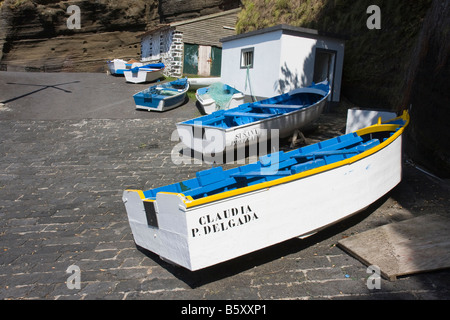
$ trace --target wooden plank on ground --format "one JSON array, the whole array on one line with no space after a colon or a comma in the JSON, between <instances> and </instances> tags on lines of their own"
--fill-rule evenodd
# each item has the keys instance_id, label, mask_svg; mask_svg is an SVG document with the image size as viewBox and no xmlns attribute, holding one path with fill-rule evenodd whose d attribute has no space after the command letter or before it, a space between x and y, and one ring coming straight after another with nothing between
<instances>
[{"instance_id":1,"label":"wooden plank on ground","mask_svg":"<svg viewBox=\"0 0 450 320\"><path fill-rule=\"evenodd\" d=\"M410 219L404 221L381 226L341 240L337 243L341 248L345 250L367 265L377 265L380 269L381 275L393 282L399 276L422 272L448 268L450 267L450 218L434 214L429 214Z\"/></svg>"}]
</instances>

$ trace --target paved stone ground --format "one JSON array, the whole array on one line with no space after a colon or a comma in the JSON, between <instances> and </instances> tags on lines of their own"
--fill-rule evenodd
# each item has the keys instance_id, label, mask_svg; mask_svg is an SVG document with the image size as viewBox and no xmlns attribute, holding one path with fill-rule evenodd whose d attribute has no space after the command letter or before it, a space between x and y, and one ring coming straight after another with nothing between
<instances>
[{"instance_id":1,"label":"paved stone ground","mask_svg":"<svg viewBox=\"0 0 450 320\"><path fill-rule=\"evenodd\" d=\"M169 112L157 113L136 111L130 97L146 85L126 85L123 79L101 74L56 74L0 72L0 299L169 299L205 300L220 299L244 300L301 299L405 299L409 300L424 299L442 300L450 298L450 273L449 269L402 277L394 282L382 279L380 289L368 289L366 266L335 245L341 238L385 224L431 213L449 215L448 183L434 179L406 163L403 181L392 192L365 211L342 223L304 240L295 239L201 271L191 272L165 263L154 254L136 249L121 198L125 188L147 189L192 177L195 172L209 166L194 163L175 166L171 158L172 151L180 141L171 137L177 121L199 115L193 101ZM306 132L307 143L339 134L345 125L344 112L325 113L311 131ZM80 288L68 289L67 282L71 273L65 272L73 264L80 268Z\"/></svg>"}]
</instances>

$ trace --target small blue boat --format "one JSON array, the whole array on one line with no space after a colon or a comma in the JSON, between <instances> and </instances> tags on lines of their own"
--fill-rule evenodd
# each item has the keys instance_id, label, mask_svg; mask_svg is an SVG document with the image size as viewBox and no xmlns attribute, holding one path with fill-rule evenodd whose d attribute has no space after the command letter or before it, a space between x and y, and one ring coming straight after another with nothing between
<instances>
[{"instance_id":1,"label":"small blue boat","mask_svg":"<svg viewBox=\"0 0 450 320\"><path fill-rule=\"evenodd\" d=\"M185 102L186 98L186 93L190 87L187 78L182 78L174 81L155 85L135 94L133 97L136 105L136 109L151 111L165 111L179 106Z\"/></svg>"}]
</instances>

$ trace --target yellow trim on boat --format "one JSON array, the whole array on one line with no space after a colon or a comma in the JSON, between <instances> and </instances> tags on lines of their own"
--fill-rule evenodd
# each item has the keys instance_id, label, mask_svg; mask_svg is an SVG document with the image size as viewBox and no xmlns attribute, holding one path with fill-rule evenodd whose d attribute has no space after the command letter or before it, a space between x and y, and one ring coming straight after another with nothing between
<instances>
[{"instance_id":1,"label":"yellow trim on boat","mask_svg":"<svg viewBox=\"0 0 450 320\"><path fill-rule=\"evenodd\" d=\"M145 200L146 199L144 195L143 190L136 190L132 189L128 189L125 191L132 192L137 192L142 200Z\"/></svg>"},{"instance_id":2,"label":"yellow trim on boat","mask_svg":"<svg viewBox=\"0 0 450 320\"><path fill-rule=\"evenodd\" d=\"M250 186L228 191L191 201L184 201L187 208L191 208L197 206L231 197L271 187L296 180L313 175L355 162L375 153L384 148L395 140L403 133L404 129L409 123L409 115L406 110L401 117L389 120L390 121L397 119L404 119L406 122L401 128L385 141L379 144L379 145L353 157L334 163L302 172L293 175L270 181ZM360 136L365 134L383 131L394 131L402 125L395 124L376 124L372 126L355 131Z\"/></svg>"},{"instance_id":3,"label":"yellow trim on boat","mask_svg":"<svg viewBox=\"0 0 450 320\"><path fill-rule=\"evenodd\" d=\"M149 199L145 198L145 196L143 192L143 190L138 190L130 189L125 190L129 192L134 192L138 193L141 199L142 200L146 202L155 202L156 200Z\"/></svg>"},{"instance_id":4,"label":"yellow trim on boat","mask_svg":"<svg viewBox=\"0 0 450 320\"><path fill-rule=\"evenodd\" d=\"M331 164L309 170L285 177L270 181L265 182L250 186L228 191L194 200L191 196L186 197L183 193L162 192L166 194L172 194L180 196L187 208L190 208L243 194L265 189L310 176L353 163L369 156L375 153L389 145L401 135L406 127L408 126L410 119L408 112L405 110L401 116L388 121L399 119L406 121L404 125L394 124L382 124L379 120L377 124L361 129L354 131L360 136L372 133L386 131L393 131L397 130L393 135L378 145L366 151L347 159L342 160ZM142 190L128 190L139 192L141 199L145 199ZM151 202L156 200L147 200Z\"/></svg>"}]
</instances>

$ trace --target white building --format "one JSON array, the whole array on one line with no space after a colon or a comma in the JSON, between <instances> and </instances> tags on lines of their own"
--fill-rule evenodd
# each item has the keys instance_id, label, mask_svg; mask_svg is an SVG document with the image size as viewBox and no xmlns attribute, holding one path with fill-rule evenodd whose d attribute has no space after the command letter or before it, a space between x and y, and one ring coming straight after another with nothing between
<instances>
[{"instance_id":1,"label":"white building","mask_svg":"<svg viewBox=\"0 0 450 320\"><path fill-rule=\"evenodd\" d=\"M162 61L165 65L165 75L170 76L179 77L183 74L197 74L203 76L220 76L222 43L221 45L220 39L235 34L234 26L237 20L237 16L240 10L239 8L208 15L192 19L167 24L163 24L153 27L143 34L140 35L141 39L141 60L148 62L155 62Z\"/></svg>"},{"instance_id":2,"label":"white building","mask_svg":"<svg viewBox=\"0 0 450 320\"><path fill-rule=\"evenodd\" d=\"M344 57L344 40L319 33L315 30L285 25L278 25L272 27L232 36L221 39L222 47L221 81L234 87L247 95L262 98L272 97L289 91L297 87L302 87L328 79L331 83L332 91L329 100L333 102L338 102L340 98L341 83Z\"/></svg>"}]
</instances>

